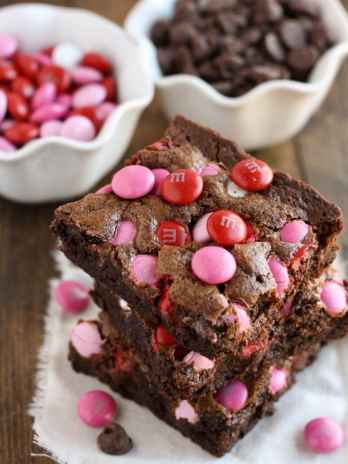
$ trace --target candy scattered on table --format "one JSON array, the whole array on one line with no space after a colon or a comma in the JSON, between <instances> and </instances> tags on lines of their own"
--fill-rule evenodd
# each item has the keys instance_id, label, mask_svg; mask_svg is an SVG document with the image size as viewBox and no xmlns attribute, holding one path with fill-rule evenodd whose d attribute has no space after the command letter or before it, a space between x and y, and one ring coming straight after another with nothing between
<instances>
[{"instance_id":1,"label":"candy scattered on table","mask_svg":"<svg viewBox=\"0 0 348 464\"><path fill-rule=\"evenodd\" d=\"M93 390L82 395L79 400L77 408L80 419L87 425L94 428L100 428L109 426L116 416L117 415L118 407L116 401L108 393L98 390Z\"/></svg>"},{"instance_id":2,"label":"candy scattered on table","mask_svg":"<svg viewBox=\"0 0 348 464\"><path fill-rule=\"evenodd\" d=\"M72 314L77 314L87 309L89 305L91 300L88 288L80 282L71 280L63 280L58 284L54 290L54 297L57 303L60 305L64 312Z\"/></svg>"},{"instance_id":3,"label":"candy scattered on table","mask_svg":"<svg viewBox=\"0 0 348 464\"><path fill-rule=\"evenodd\" d=\"M94 139L117 106L117 83L112 74L114 70L111 63L104 55L94 52L85 53L77 46L70 43L62 43L55 46L29 53L23 53L15 37L5 34L0 34L0 122L6 120L7 124L0 125L0 136L3 140L0 144L0 151L10 153L39 137L59 136L83 142L88 142Z\"/></svg>"},{"instance_id":4,"label":"candy scattered on table","mask_svg":"<svg viewBox=\"0 0 348 464\"><path fill-rule=\"evenodd\" d=\"M320 417L309 422L304 429L304 439L306 447L315 453L322 454L332 453L343 446L344 440L344 432L341 426L331 419L326 417Z\"/></svg>"},{"instance_id":5,"label":"candy scattered on table","mask_svg":"<svg viewBox=\"0 0 348 464\"><path fill-rule=\"evenodd\" d=\"M111 423L100 433L97 439L98 446L100 450L106 454L113 455L123 455L128 453L133 447L133 441L128 435L124 428L120 425L116 423Z\"/></svg>"}]
</instances>

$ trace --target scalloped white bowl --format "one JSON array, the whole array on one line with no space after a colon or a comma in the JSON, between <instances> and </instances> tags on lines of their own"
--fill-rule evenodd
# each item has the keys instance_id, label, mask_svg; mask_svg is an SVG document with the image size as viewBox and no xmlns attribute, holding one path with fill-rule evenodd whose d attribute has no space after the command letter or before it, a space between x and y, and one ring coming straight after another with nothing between
<instances>
[{"instance_id":1,"label":"scalloped white bowl","mask_svg":"<svg viewBox=\"0 0 348 464\"><path fill-rule=\"evenodd\" d=\"M177 114L183 115L220 132L226 137L234 140L249 150L270 146L284 141L297 134L306 124L322 103L329 91L342 63L348 54L348 15L339 0L314 0L320 5L325 23L336 44L322 56L312 73L308 84L289 80L277 80L259 85L242 97L231 98L221 95L211 86L199 78L183 74L163 77L156 55L156 50L149 37L149 32L155 20L171 17L176 0L140 0L128 15L124 27L139 41L153 79L157 86L165 113L170 119Z\"/></svg>"},{"instance_id":2,"label":"scalloped white bowl","mask_svg":"<svg viewBox=\"0 0 348 464\"><path fill-rule=\"evenodd\" d=\"M91 142L79 142L60 137L53 137L35 140L13 153L0 152L0 195L13 200L29 203L62 200L80 196L93 188L101 178L119 162L127 148L134 132L140 115L153 99L154 85L143 59L140 48L134 39L119 26L95 14L85 10L51 6L40 4L27 4L0 8L0 30L14 35L19 39L22 48L31 52L53 44L67 41L76 44L84 50L96 50L106 54L115 67L121 103L106 122L98 136Z\"/></svg>"}]
</instances>

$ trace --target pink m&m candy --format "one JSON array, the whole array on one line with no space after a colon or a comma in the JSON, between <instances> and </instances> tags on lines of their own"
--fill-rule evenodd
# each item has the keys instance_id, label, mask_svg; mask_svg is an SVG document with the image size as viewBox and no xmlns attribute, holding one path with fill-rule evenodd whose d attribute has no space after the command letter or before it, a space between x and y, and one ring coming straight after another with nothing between
<instances>
[{"instance_id":1,"label":"pink m&m candy","mask_svg":"<svg viewBox=\"0 0 348 464\"><path fill-rule=\"evenodd\" d=\"M274 257L268 258L268 264L271 271L276 282L277 286L277 291L280 296L284 294L290 283L287 267L278 259Z\"/></svg>"},{"instance_id":2,"label":"pink m&m candy","mask_svg":"<svg viewBox=\"0 0 348 464\"><path fill-rule=\"evenodd\" d=\"M84 142L88 142L92 140L96 135L96 131L94 126L90 119L84 116L74 115L66 119L62 126L61 131L61 135L67 138Z\"/></svg>"},{"instance_id":3,"label":"pink m&m candy","mask_svg":"<svg viewBox=\"0 0 348 464\"><path fill-rule=\"evenodd\" d=\"M233 303L233 309L235 314L230 314L222 317L228 323L238 322L237 323L237 334L240 335L251 329L251 321L249 316L245 308L241 305L237 303Z\"/></svg>"},{"instance_id":4,"label":"pink m&m candy","mask_svg":"<svg viewBox=\"0 0 348 464\"><path fill-rule=\"evenodd\" d=\"M208 246L203 248L202 248L195 253L192 258L191 265L193 273L201 280L206 283L213 285L221 284L231 280L236 270L236 261L232 254L222 247L212 246Z\"/></svg>"},{"instance_id":5,"label":"pink m&m candy","mask_svg":"<svg viewBox=\"0 0 348 464\"><path fill-rule=\"evenodd\" d=\"M191 404L186 400L181 400L177 408L175 410L175 415L177 420L187 420L189 423L194 424L198 422L199 418L195 410Z\"/></svg>"},{"instance_id":6,"label":"pink m&m candy","mask_svg":"<svg viewBox=\"0 0 348 464\"><path fill-rule=\"evenodd\" d=\"M72 73L72 77L74 82L80 85L87 84L95 83L100 81L104 78L101 72L91 67L85 66L77 66Z\"/></svg>"},{"instance_id":7,"label":"pink m&m candy","mask_svg":"<svg viewBox=\"0 0 348 464\"><path fill-rule=\"evenodd\" d=\"M313 452L321 454L325 454L333 452L341 447L344 442L344 433L342 427L328 417L320 417L309 422L304 429L304 440L307 447Z\"/></svg>"},{"instance_id":8,"label":"pink m&m candy","mask_svg":"<svg viewBox=\"0 0 348 464\"><path fill-rule=\"evenodd\" d=\"M274 395L278 393L286 388L288 383L288 372L284 369L273 366L270 370L271 377L270 382L269 388L272 395Z\"/></svg>"},{"instance_id":9,"label":"pink m&m candy","mask_svg":"<svg viewBox=\"0 0 348 464\"><path fill-rule=\"evenodd\" d=\"M191 351L191 352L187 354L183 360L183 363L189 365L193 365L194 369L199 372L203 370L209 370L213 368L214 368L215 362L204 356L198 353Z\"/></svg>"},{"instance_id":10,"label":"pink m&m candy","mask_svg":"<svg viewBox=\"0 0 348 464\"><path fill-rule=\"evenodd\" d=\"M0 90L0 122L3 121L4 118L6 114L8 105L8 101L6 93L1 89Z\"/></svg>"},{"instance_id":11,"label":"pink m&m candy","mask_svg":"<svg viewBox=\"0 0 348 464\"><path fill-rule=\"evenodd\" d=\"M84 357L88 358L101 352L103 342L96 324L91 322L79 322L73 329L70 336L70 340L72 345L79 354Z\"/></svg>"},{"instance_id":12,"label":"pink m&m candy","mask_svg":"<svg viewBox=\"0 0 348 464\"><path fill-rule=\"evenodd\" d=\"M61 306L64 311L68 313L75 314L79 313L83 311L89 306L90 300L89 289L81 283L77 281L69 280L65 280L60 282L54 290L54 297L57 303Z\"/></svg>"},{"instance_id":13,"label":"pink m&m candy","mask_svg":"<svg viewBox=\"0 0 348 464\"><path fill-rule=\"evenodd\" d=\"M121 221L115 231L114 235L110 241L110 243L116 246L125 245L131 244L133 242L136 235L136 228L132 222L128 221Z\"/></svg>"},{"instance_id":14,"label":"pink m&m candy","mask_svg":"<svg viewBox=\"0 0 348 464\"><path fill-rule=\"evenodd\" d=\"M117 107L117 105L113 103L109 102L105 102L103 103L97 107L96 112L97 119L104 122L105 120L109 118L109 117L114 111Z\"/></svg>"},{"instance_id":15,"label":"pink m&m candy","mask_svg":"<svg viewBox=\"0 0 348 464\"><path fill-rule=\"evenodd\" d=\"M330 280L325 282L320 294L320 298L324 305L326 311L330 316L335 317L339 316L343 314L347 308L347 296L345 288L339 283L333 280Z\"/></svg>"},{"instance_id":16,"label":"pink m&m candy","mask_svg":"<svg viewBox=\"0 0 348 464\"><path fill-rule=\"evenodd\" d=\"M132 263L131 274L134 281L139 285L148 285L152 286L156 284L158 280L157 269L157 258L153 256L147 255L139 255L134 258Z\"/></svg>"},{"instance_id":17,"label":"pink m&m candy","mask_svg":"<svg viewBox=\"0 0 348 464\"><path fill-rule=\"evenodd\" d=\"M247 402L248 396L248 392L247 388L244 383L237 380L232 380L219 391L216 396L216 400L227 409L231 412L237 412L243 409Z\"/></svg>"},{"instance_id":18,"label":"pink m&m candy","mask_svg":"<svg viewBox=\"0 0 348 464\"><path fill-rule=\"evenodd\" d=\"M98 390L86 392L79 400L77 408L80 419L87 425L94 428L100 428L105 427L113 421L117 413L117 403L108 393Z\"/></svg>"},{"instance_id":19,"label":"pink m&m candy","mask_svg":"<svg viewBox=\"0 0 348 464\"><path fill-rule=\"evenodd\" d=\"M68 108L64 105L60 103L52 103L45 105L41 106L33 112L31 117L32 121L37 123L41 123L52 120L59 119L65 116L67 112Z\"/></svg>"},{"instance_id":20,"label":"pink m&m candy","mask_svg":"<svg viewBox=\"0 0 348 464\"><path fill-rule=\"evenodd\" d=\"M0 151L7 152L12 152L16 150L16 147L10 142L5 138L4 137L0 137Z\"/></svg>"},{"instance_id":21,"label":"pink m&m candy","mask_svg":"<svg viewBox=\"0 0 348 464\"><path fill-rule=\"evenodd\" d=\"M96 194L104 194L113 193L112 187L111 184L108 184L102 187L98 190L97 190Z\"/></svg>"},{"instance_id":22,"label":"pink m&m candy","mask_svg":"<svg viewBox=\"0 0 348 464\"><path fill-rule=\"evenodd\" d=\"M193 238L194 242L199 243L206 243L212 240L209 234L207 225L210 217L213 213L208 213L201 217L195 225L193 229Z\"/></svg>"},{"instance_id":23,"label":"pink m&m candy","mask_svg":"<svg viewBox=\"0 0 348 464\"><path fill-rule=\"evenodd\" d=\"M106 98L106 88L99 84L89 84L82 87L75 92L73 98L73 108L80 108L88 106L96 106L102 103Z\"/></svg>"},{"instance_id":24,"label":"pink m&m candy","mask_svg":"<svg viewBox=\"0 0 348 464\"><path fill-rule=\"evenodd\" d=\"M16 51L18 46L18 42L16 38L10 35L6 34L0 34L0 57L3 58L8 58L12 56Z\"/></svg>"},{"instance_id":25,"label":"pink m&m candy","mask_svg":"<svg viewBox=\"0 0 348 464\"><path fill-rule=\"evenodd\" d=\"M47 82L41 86L36 90L32 99L32 109L36 109L44 105L50 104L51 103L55 100L57 93L57 89L54 83L50 82Z\"/></svg>"},{"instance_id":26,"label":"pink m&m candy","mask_svg":"<svg viewBox=\"0 0 348 464\"><path fill-rule=\"evenodd\" d=\"M124 199L135 199L140 198L150 193L154 186L155 182L155 177L152 171L146 167L139 165L131 165L123 168L116 173L112 180L112 187L115 194Z\"/></svg>"},{"instance_id":27,"label":"pink m&m candy","mask_svg":"<svg viewBox=\"0 0 348 464\"><path fill-rule=\"evenodd\" d=\"M61 134L62 127L63 123L61 121L57 120L52 120L46 122L41 125L40 132L41 137L46 138L44 137L56 136L60 136Z\"/></svg>"},{"instance_id":28,"label":"pink m&m candy","mask_svg":"<svg viewBox=\"0 0 348 464\"><path fill-rule=\"evenodd\" d=\"M309 231L309 227L304 221L300 220L294 220L294 221L287 223L283 228L280 233L280 238L283 242L292 243L298 243L302 241L305 237Z\"/></svg>"},{"instance_id":29,"label":"pink m&m candy","mask_svg":"<svg viewBox=\"0 0 348 464\"><path fill-rule=\"evenodd\" d=\"M152 171L155 177L155 182L154 187L151 193L158 196L160 195L161 187L162 184L164 180L170 173L168 170L159 168L157 169L153 169Z\"/></svg>"},{"instance_id":30,"label":"pink m&m candy","mask_svg":"<svg viewBox=\"0 0 348 464\"><path fill-rule=\"evenodd\" d=\"M214 176L218 174L221 170L219 166L215 164L211 163L212 164L209 164L201 170L201 171L200 175L203 177L210 176Z\"/></svg>"}]
</instances>

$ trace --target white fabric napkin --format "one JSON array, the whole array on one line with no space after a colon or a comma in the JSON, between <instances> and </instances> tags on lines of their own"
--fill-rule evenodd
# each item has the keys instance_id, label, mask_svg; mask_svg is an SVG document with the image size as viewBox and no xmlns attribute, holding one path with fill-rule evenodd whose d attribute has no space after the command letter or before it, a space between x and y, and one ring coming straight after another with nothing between
<instances>
[{"instance_id":1,"label":"white fabric napkin","mask_svg":"<svg viewBox=\"0 0 348 464\"><path fill-rule=\"evenodd\" d=\"M80 395L91 389L108 389L94 379L73 372L67 360L67 349L70 330L79 318L64 316L51 297L47 310L44 343L39 355L37 382L37 390L29 411L34 420L34 440L61 464L113 464L117 462L124 464L172 464L177 461L186 464L230 463L241 464L348 464L348 340L335 343L324 349L317 362L298 376L298 383L276 404L276 414L261 421L231 452L219 460L211 456L152 415L149 411L115 394L120 407L119 420L133 439L135 447L129 454L121 457L104 456L97 448L95 441L100 431L86 427L77 417L76 406ZM331 455L315 455L304 450L301 441L303 428L310 419L326 415L345 425L347 440L344 448ZM55 258L62 278L75 278L92 286L91 278L74 266L59 253L55 253ZM83 317L87 319L97 314L97 309L94 305ZM54 279L50 284L51 289L58 283Z\"/></svg>"}]
</instances>

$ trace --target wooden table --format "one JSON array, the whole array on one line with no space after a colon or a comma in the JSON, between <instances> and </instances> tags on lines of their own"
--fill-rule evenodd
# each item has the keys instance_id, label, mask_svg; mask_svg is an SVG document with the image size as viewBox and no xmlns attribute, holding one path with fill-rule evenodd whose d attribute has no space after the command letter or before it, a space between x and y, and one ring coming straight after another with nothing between
<instances>
[{"instance_id":1,"label":"wooden table","mask_svg":"<svg viewBox=\"0 0 348 464\"><path fill-rule=\"evenodd\" d=\"M30 453L41 453L32 443L31 419L27 416L27 407L32 398L37 352L43 338L43 324L47 294L47 280L54 273L50 253L55 242L48 229L54 206L22 206L0 199L0 418L0 464L22 464L35 463L46 464L53 462L47 457L32 457ZM348 217L348 101L347 97L348 77L348 63L342 71L327 101L305 130L295 140L257 154L276 167L307 180L340 205ZM160 137L166 125L157 99L144 114L129 150L128 154ZM47 2L54 4L83 7L97 12L121 24L130 8L137 0L68 0ZM342 242L346 254L348 249L348 237L343 237ZM1 5L15 2L0 1ZM348 0L343 1L348 8Z\"/></svg>"}]
</instances>

